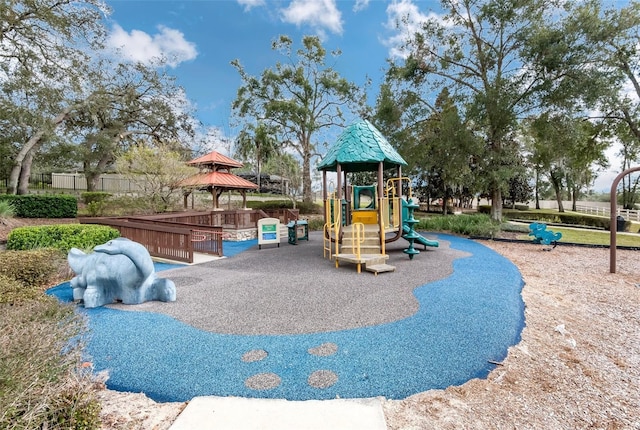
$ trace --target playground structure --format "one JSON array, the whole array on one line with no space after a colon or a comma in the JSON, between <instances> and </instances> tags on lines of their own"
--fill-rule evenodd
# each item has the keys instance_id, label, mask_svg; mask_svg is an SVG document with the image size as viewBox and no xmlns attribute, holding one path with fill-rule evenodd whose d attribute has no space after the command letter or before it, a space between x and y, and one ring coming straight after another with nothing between
<instances>
[{"instance_id":1,"label":"playground structure","mask_svg":"<svg viewBox=\"0 0 640 430\"><path fill-rule=\"evenodd\" d=\"M424 238L413 229L417 221L414 217L414 211L419 208L418 200L413 196L410 179L402 176L402 167L407 164L377 129L368 120L361 120L348 127L329 150L317 168L323 172L323 193L324 215L323 254L325 258L334 259L337 268L340 262L355 263L359 274L364 263L365 270L375 274L394 271L395 267L386 263L389 258L385 251L385 244L402 238L408 241L408 247L402 251L411 259L421 252L414 246L419 243L425 247L438 247L438 242ZM377 172L377 185L349 185L347 172ZM337 172L337 187L330 193L328 189L327 172ZM385 180L385 171L395 171L390 176Z\"/></svg>"}]
</instances>

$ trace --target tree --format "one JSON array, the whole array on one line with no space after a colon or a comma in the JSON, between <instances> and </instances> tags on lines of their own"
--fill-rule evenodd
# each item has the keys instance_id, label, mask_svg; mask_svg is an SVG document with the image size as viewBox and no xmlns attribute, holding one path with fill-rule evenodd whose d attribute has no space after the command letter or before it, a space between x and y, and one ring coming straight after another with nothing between
<instances>
[{"instance_id":1,"label":"tree","mask_svg":"<svg viewBox=\"0 0 640 430\"><path fill-rule=\"evenodd\" d=\"M292 154L284 153L276 157L273 157L267 160L264 170L279 176L288 180L288 187L282 192L293 202L293 208L296 209L296 200L300 193L302 186L302 177L300 173L300 166L298 161Z\"/></svg>"},{"instance_id":2,"label":"tree","mask_svg":"<svg viewBox=\"0 0 640 430\"><path fill-rule=\"evenodd\" d=\"M302 40L303 47L292 54L292 39L284 35L272 42L272 49L279 51L286 59L286 63L278 63L272 68L263 71L259 78L250 76L237 58L231 63L238 71L242 80L242 84L232 105L234 116L240 121L262 123L277 131L280 141L299 155L302 161L303 198L307 203L312 201L311 176L311 164L312 158L319 155L317 138L320 132L331 127L344 125L343 109L348 108L363 111L365 102L365 94L359 87L343 78L334 70L326 65L327 52L323 47L319 38L315 36L304 36ZM333 52L332 56L339 56L341 52Z\"/></svg>"},{"instance_id":3,"label":"tree","mask_svg":"<svg viewBox=\"0 0 640 430\"><path fill-rule=\"evenodd\" d=\"M64 122L75 107L65 102L65 96L81 88L86 69L87 60L86 47L98 47L105 33L101 18L109 11L101 0L44 0L36 2L20 0L5 1L0 4L0 84L0 106L3 113L1 117L4 132L10 136L13 158L7 193L25 193L32 161L39 147Z\"/></svg>"},{"instance_id":4,"label":"tree","mask_svg":"<svg viewBox=\"0 0 640 430\"><path fill-rule=\"evenodd\" d=\"M191 137L193 132L190 113L182 106L176 105L180 100L184 100L182 89L174 84L174 78L159 72L155 68L140 64L119 64L114 70L112 65L108 64L103 67L94 69L88 80L87 86L90 92L84 101L65 122L65 131L78 145L89 191L95 190L99 177L115 160L117 153L144 140L147 144L154 142L178 142L185 137ZM176 146L174 150L185 149Z\"/></svg>"},{"instance_id":5,"label":"tree","mask_svg":"<svg viewBox=\"0 0 640 430\"><path fill-rule=\"evenodd\" d=\"M530 108L533 96L545 82L542 76L528 73L528 69L520 67L522 61L523 38L528 34L529 28L541 25L545 19L545 10L550 10L551 2L546 0L524 0L515 2L510 0L444 0L440 3L447 13L443 20L435 17L427 19L404 46L406 58L391 63L388 74L390 78L410 83L416 91L423 93L422 100L445 85L450 86L452 93L466 108L466 118L475 124L474 128L485 141L486 153L478 159L478 170L491 194L492 207L491 214L493 219L500 220L502 213L502 195L514 173L514 168L517 158L517 145L511 145L518 115Z\"/></svg>"},{"instance_id":6,"label":"tree","mask_svg":"<svg viewBox=\"0 0 640 430\"><path fill-rule=\"evenodd\" d=\"M273 133L264 123L260 122L256 127L254 124L249 124L241 131L236 140L236 151L241 158L246 159L252 159L255 163L255 170L258 190L261 190L261 172L263 163L267 161L279 152L278 143Z\"/></svg>"},{"instance_id":7,"label":"tree","mask_svg":"<svg viewBox=\"0 0 640 430\"><path fill-rule=\"evenodd\" d=\"M481 143L468 129L460 117L457 108L449 96L449 92L446 87L438 97L435 104L433 113L425 120L413 126L416 133L413 147L407 148L407 158L412 160L413 168L411 172L430 182L437 194L433 197L441 197L443 201L443 214L447 214L447 202L456 193L458 198L462 199L463 190L472 186L472 165L480 154L481 148Z\"/></svg>"},{"instance_id":8,"label":"tree","mask_svg":"<svg viewBox=\"0 0 640 430\"><path fill-rule=\"evenodd\" d=\"M545 113L530 121L528 132L533 139L530 158L532 164L545 173L554 189L559 211L564 213L563 198L563 189L566 188L572 198L574 211L579 192L590 185L595 177L594 166L606 166L604 151L609 144L599 138L599 128L588 121L563 114Z\"/></svg>"},{"instance_id":9,"label":"tree","mask_svg":"<svg viewBox=\"0 0 640 430\"><path fill-rule=\"evenodd\" d=\"M198 169L187 164L184 155L171 149L181 145L174 143L156 143L152 146L144 145L135 146L116 157L116 170L133 183L143 196L145 202L153 212L164 212L176 206L182 196L182 188L181 184L183 180L198 173Z\"/></svg>"},{"instance_id":10,"label":"tree","mask_svg":"<svg viewBox=\"0 0 640 430\"><path fill-rule=\"evenodd\" d=\"M629 160L626 155L633 155L630 138L640 143L640 34L640 2L632 1L624 7L614 7L604 8L600 0L573 3L560 22L548 23L530 31L528 56L540 73L550 73L557 77L547 88L545 100L563 110L582 111L582 116L602 121L617 141L623 144L621 170L625 169ZM625 177L622 187L625 191L623 197L628 194L630 184Z\"/></svg>"}]
</instances>

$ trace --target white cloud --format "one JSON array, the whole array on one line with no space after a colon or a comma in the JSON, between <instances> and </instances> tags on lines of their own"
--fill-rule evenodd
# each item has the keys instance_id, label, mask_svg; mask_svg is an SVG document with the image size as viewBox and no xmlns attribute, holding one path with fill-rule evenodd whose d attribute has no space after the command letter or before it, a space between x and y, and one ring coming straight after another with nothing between
<instances>
[{"instance_id":1,"label":"white cloud","mask_svg":"<svg viewBox=\"0 0 640 430\"><path fill-rule=\"evenodd\" d=\"M353 8L353 11L357 12L365 9L368 7L370 0L356 0L355 4Z\"/></svg>"},{"instance_id":2,"label":"white cloud","mask_svg":"<svg viewBox=\"0 0 640 430\"><path fill-rule=\"evenodd\" d=\"M238 4L242 6L243 6L245 11L248 11L253 8L256 7L264 6L265 4L265 0L237 0Z\"/></svg>"},{"instance_id":3,"label":"white cloud","mask_svg":"<svg viewBox=\"0 0 640 430\"><path fill-rule=\"evenodd\" d=\"M198 53L195 44L186 40L183 33L177 30L162 26L158 26L158 33L151 35L139 30L133 30L129 33L117 24L115 24L107 41L107 45L112 48L118 50L123 57L128 60L147 64L161 60L171 67L175 68L182 62L195 59Z\"/></svg>"},{"instance_id":4,"label":"white cloud","mask_svg":"<svg viewBox=\"0 0 640 430\"><path fill-rule=\"evenodd\" d=\"M420 28L423 23L433 19L442 21L443 17L432 12L426 14L422 13L417 5L411 0L393 1L387 8L387 20L385 27L394 34L383 41L383 44L388 47L390 58L406 58L407 54L402 48L403 44L415 34Z\"/></svg>"},{"instance_id":5,"label":"white cloud","mask_svg":"<svg viewBox=\"0 0 640 430\"><path fill-rule=\"evenodd\" d=\"M281 9L280 13L283 21L287 23L291 23L300 26L306 24L311 26L322 36L326 29L333 33L341 34L343 30L341 14L336 5L335 0L293 0L287 8Z\"/></svg>"}]
</instances>

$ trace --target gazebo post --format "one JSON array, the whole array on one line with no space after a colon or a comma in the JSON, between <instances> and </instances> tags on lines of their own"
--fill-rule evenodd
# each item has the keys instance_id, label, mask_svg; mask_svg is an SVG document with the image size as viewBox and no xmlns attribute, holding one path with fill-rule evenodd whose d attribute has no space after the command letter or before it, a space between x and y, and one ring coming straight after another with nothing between
<instances>
[{"instance_id":1,"label":"gazebo post","mask_svg":"<svg viewBox=\"0 0 640 430\"><path fill-rule=\"evenodd\" d=\"M213 209L216 210L218 209L218 197L217 193L216 188L215 186L212 186L211 190L213 202Z\"/></svg>"}]
</instances>

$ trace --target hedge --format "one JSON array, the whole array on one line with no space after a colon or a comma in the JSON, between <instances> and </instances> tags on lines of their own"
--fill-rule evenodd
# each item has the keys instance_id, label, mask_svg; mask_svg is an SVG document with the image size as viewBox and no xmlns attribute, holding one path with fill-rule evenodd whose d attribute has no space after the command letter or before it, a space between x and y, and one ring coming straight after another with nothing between
<instances>
[{"instance_id":1,"label":"hedge","mask_svg":"<svg viewBox=\"0 0 640 430\"><path fill-rule=\"evenodd\" d=\"M73 247L85 250L89 250L96 246L107 242L119 236L118 230L107 226L83 224L58 224L60 225L37 226L15 228L9 233L6 246L8 250L24 250L40 248L54 248L62 251L67 252Z\"/></svg>"},{"instance_id":2,"label":"hedge","mask_svg":"<svg viewBox=\"0 0 640 430\"><path fill-rule=\"evenodd\" d=\"M74 196L61 194L57 195L45 195L29 194L27 195L0 195L0 201L7 201L12 205L15 210L15 216L21 218L76 218L78 209L77 200Z\"/></svg>"}]
</instances>

